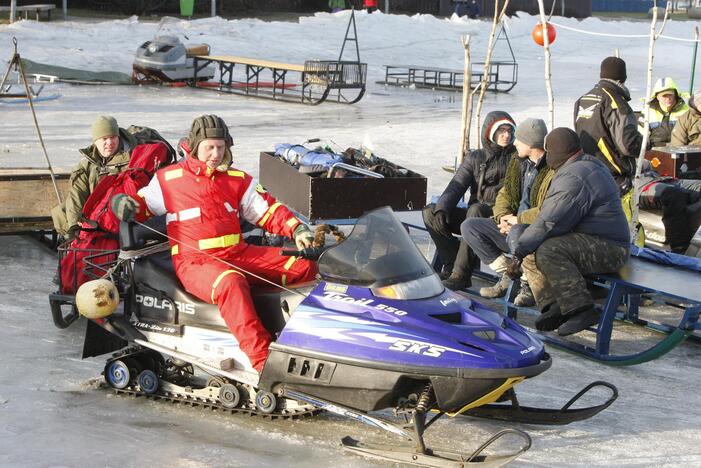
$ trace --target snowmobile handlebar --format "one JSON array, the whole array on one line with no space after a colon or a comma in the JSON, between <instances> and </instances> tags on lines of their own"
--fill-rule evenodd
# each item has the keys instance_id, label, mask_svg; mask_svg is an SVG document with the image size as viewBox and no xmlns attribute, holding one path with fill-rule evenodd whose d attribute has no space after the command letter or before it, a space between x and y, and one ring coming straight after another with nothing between
<instances>
[{"instance_id":1,"label":"snowmobile handlebar","mask_svg":"<svg viewBox=\"0 0 701 468\"><path fill-rule=\"evenodd\" d=\"M282 249L280 253L283 256L294 256L314 261L318 260L320 256L327 248L325 245L321 247L310 247L302 249Z\"/></svg>"}]
</instances>

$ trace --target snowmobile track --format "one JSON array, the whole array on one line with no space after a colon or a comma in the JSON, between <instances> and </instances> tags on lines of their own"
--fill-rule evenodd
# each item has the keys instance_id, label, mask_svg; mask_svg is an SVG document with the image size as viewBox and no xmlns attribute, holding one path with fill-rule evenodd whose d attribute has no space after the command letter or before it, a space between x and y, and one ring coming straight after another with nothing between
<instances>
[{"instance_id":1,"label":"snowmobile track","mask_svg":"<svg viewBox=\"0 0 701 468\"><path fill-rule=\"evenodd\" d=\"M320 408L312 408L305 410L286 410L282 412L267 414L250 407L240 407L228 408L219 403L198 398L189 398L168 394L149 394L132 388L118 389L109 386L105 386L116 394L121 396L142 397L152 400L159 400L187 405L231 414L242 414L254 417L260 417L271 420L283 419L288 420L296 420L313 416L322 412Z\"/></svg>"}]
</instances>

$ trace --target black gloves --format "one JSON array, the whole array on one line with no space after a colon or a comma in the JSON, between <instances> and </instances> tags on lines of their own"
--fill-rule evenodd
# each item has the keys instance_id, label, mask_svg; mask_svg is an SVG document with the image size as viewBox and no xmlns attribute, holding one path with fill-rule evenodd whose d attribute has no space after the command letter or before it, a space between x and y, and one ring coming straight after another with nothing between
<instances>
[{"instance_id":1,"label":"black gloves","mask_svg":"<svg viewBox=\"0 0 701 468\"><path fill-rule=\"evenodd\" d=\"M453 236L449 226L449 218L446 212L441 210L434 213L434 218L436 222L436 227L440 233L446 236Z\"/></svg>"}]
</instances>

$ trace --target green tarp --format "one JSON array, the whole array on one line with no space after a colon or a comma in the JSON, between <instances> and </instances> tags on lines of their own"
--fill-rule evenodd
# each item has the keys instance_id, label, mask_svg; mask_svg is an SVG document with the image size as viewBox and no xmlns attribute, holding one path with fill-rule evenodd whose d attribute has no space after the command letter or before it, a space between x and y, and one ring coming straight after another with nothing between
<instances>
[{"instance_id":1,"label":"green tarp","mask_svg":"<svg viewBox=\"0 0 701 468\"><path fill-rule=\"evenodd\" d=\"M43 75L51 77L58 81L73 83L92 84L133 84L132 80L130 75L124 73L111 71L103 72L96 72L69 68L38 63L25 59L21 59L24 70L27 75Z\"/></svg>"}]
</instances>

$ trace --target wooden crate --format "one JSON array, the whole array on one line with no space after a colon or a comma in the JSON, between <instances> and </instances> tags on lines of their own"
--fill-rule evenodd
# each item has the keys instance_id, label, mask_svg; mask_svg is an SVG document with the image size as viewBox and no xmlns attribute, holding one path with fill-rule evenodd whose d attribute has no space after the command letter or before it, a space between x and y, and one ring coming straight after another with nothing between
<instances>
[{"instance_id":1,"label":"wooden crate","mask_svg":"<svg viewBox=\"0 0 701 468\"><path fill-rule=\"evenodd\" d=\"M0 169L0 233L9 233L33 230L52 229L53 225L50 214L51 208L57 204L57 199L48 169L26 168ZM65 198L68 191L70 172L62 169L54 169L61 197Z\"/></svg>"},{"instance_id":2,"label":"wooden crate","mask_svg":"<svg viewBox=\"0 0 701 468\"><path fill-rule=\"evenodd\" d=\"M701 173L701 147L695 147L686 146L682 147L665 147L655 148L646 152L645 158L650 161L654 170L663 176L669 176L677 178L683 178L685 172L696 173Z\"/></svg>"},{"instance_id":3,"label":"wooden crate","mask_svg":"<svg viewBox=\"0 0 701 468\"><path fill-rule=\"evenodd\" d=\"M370 178L362 177L340 178L330 178L314 177L300 172L294 167L269 152L261 152L259 164L260 182L271 194L310 221L357 218L367 211L378 207L389 206L396 211L420 210L426 205L427 179L423 175L410 171L407 177L391 178Z\"/></svg>"}]
</instances>

